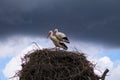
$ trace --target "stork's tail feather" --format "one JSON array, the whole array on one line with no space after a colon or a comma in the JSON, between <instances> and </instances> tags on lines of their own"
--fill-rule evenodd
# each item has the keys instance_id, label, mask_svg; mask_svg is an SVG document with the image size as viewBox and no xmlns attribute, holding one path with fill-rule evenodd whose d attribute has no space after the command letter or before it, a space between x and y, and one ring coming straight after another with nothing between
<instances>
[{"instance_id":1,"label":"stork's tail feather","mask_svg":"<svg viewBox=\"0 0 120 80\"><path fill-rule=\"evenodd\" d=\"M60 42L60 46L61 45L63 49L67 50L68 48L64 43Z\"/></svg>"},{"instance_id":2,"label":"stork's tail feather","mask_svg":"<svg viewBox=\"0 0 120 80\"><path fill-rule=\"evenodd\" d=\"M66 50L69 48L65 45L64 48Z\"/></svg>"}]
</instances>

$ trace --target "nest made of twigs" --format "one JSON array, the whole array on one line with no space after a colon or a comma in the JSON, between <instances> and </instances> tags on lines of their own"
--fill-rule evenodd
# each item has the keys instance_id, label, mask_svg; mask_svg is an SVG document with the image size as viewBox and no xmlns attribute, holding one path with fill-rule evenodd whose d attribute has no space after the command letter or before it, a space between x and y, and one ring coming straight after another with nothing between
<instances>
[{"instance_id":1,"label":"nest made of twigs","mask_svg":"<svg viewBox=\"0 0 120 80\"><path fill-rule=\"evenodd\" d=\"M73 52L60 50L54 51L46 49L42 49L44 50L37 50L33 52L30 54L25 55L24 60L23 58L22 69L19 73L19 76L20 80L99 80L99 78L94 72L94 66L91 62L87 60L85 55L83 54L85 53L81 53L77 51L75 51Z\"/></svg>"}]
</instances>

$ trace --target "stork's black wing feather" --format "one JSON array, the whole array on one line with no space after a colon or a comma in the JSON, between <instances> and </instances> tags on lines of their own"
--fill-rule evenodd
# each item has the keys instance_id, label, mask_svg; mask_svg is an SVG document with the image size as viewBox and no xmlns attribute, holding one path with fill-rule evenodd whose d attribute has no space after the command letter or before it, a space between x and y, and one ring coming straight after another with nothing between
<instances>
[{"instance_id":1,"label":"stork's black wing feather","mask_svg":"<svg viewBox=\"0 0 120 80\"><path fill-rule=\"evenodd\" d=\"M65 40L65 42L70 43L67 37L63 37L63 40Z\"/></svg>"}]
</instances>

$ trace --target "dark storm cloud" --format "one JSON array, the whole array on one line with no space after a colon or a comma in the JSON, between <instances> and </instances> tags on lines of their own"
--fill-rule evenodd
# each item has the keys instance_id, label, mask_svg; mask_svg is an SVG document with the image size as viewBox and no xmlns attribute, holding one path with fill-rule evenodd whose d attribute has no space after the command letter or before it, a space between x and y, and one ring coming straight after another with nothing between
<instances>
[{"instance_id":1,"label":"dark storm cloud","mask_svg":"<svg viewBox=\"0 0 120 80\"><path fill-rule=\"evenodd\" d=\"M58 0L60 1L54 0L1 0L0 3L0 36L5 36L11 34L28 34L39 35L41 34L42 36L46 35L47 31L56 27L60 29L62 31L66 33L66 34L74 39L78 39L82 40L99 42L106 43L111 45L118 46L120 47L120 36L119 38L120 30L120 1L118 0Z\"/></svg>"}]
</instances>

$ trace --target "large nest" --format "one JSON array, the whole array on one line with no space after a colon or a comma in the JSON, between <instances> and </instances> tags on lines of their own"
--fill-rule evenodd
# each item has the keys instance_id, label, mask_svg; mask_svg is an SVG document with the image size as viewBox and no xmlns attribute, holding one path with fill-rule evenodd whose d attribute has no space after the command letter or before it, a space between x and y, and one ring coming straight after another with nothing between
<instances>
[{"instance_id":1,"label":"large nest","mask_svg":"<svg viewBox=\"0 0 120 80\"><path fill-rule=\"evenodd\" d=\"M24 59L22 59L23 61L22 65L22 69L19 73L19 76L20 80L99 80L99 78L94 72L94 66L91 62L87 60L84 54L76 51L72 52L59 50L58 51L54 51L46 49L42 50L38 50L34 52L33 52L30 54L25 55Z\"/></svg>"}]
</instances>

